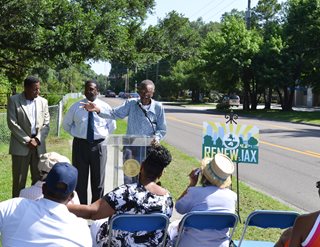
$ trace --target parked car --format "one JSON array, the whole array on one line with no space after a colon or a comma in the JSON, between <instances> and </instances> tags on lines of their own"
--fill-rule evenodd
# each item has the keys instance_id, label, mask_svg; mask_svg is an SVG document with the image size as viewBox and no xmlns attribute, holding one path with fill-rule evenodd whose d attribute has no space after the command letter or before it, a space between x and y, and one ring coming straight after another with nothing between
<instances>
[{"instance_id":1,"label":"parked car","mask_svg":"<svg viewBox=\"0 0 320 247\"><path fill-rule=\"evenodd\" d=\"M123 95L126 93L122 92L119 92L118 96L119 98L123 98Z\"/></svg>"},{"instance_id":2,"label":"parked car","mask_svg":"<svg viewBox=\"0 0 320 247\"><path fill-rule=\"evenodd\" d=\"M123 93L122 97L120 98L126 99L130 98L130 93Z\"/></svg>"},{"instance_id":3,"label":"parked car","mask_svg":"<svg viewBox=\"0 0 320 247\"><path fill-rule=\"evenodd\" d=\"M240 105L240 97L237 95L224 95L222 99L221 103L225 104L229 106L234 106L239 107Z\"/></svg>"},{"instance_id":4,"label":"parked car","mask_svg":"<svg viewBox=\"0 0 320 247\"><path fill-rule=\"evenodd\" d=\"M137 93L130 93L129 96L129 98L136 98L140 99L140 95Z\"/></svg>"},{"instance_id":5,"label":"parked car","mask_svg":"<svg viewBox=\"0 0 320 247\"><path fill-rule=\"evenodd\" d=\"M115 92L111 90L107 90L105 94L105 97L116 97L116 96Z\"/></svg>"}]
</instances>

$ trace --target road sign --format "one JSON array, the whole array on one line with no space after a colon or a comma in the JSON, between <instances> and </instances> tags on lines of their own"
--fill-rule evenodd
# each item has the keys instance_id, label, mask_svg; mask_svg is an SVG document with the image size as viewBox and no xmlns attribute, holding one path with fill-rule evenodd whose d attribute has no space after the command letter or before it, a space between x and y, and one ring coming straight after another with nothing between
<instances>
[{"instance_id":1,"label":"road sign","mask_svg":"<svg viewBox=\"0 0 320 247\"><path fill-rule=\"evenodd\" d=\"M234 162L241 163L245 163L258 164L259 152L259 130L256 126L246 125L242 125L238 124L236 125L223 123L205 122L204 121L203 126L202 158L207 157L211 158L217 153L222 153L226 155L231 158Z\"/></svg>"}]
</instances>

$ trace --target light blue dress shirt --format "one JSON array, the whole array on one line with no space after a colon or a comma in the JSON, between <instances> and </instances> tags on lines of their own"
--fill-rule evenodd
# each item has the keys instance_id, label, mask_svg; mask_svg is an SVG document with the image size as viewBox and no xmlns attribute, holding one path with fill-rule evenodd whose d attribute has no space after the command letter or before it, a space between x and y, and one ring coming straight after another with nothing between
<instances>
[{"instance_id":1,"label":"light blue dress shirt","mask_svg":"<svg viewBox=\"0 0 320 247\"><path fill-rule=\"evenodd\" d=\"M107 109L100 109L100 113L98 115L103 118L113 119L122 118L128 117L127 132L128 135L140 135L153 136L158 141L164 138L166 131L166 125L165 114L164 109L161 103L156 101L152 99L150 107L146 111L147 116L149 117L150 121L148 120L143 111L138 105L140 101L137 99L130 99L125 101L122 105L115 108L111 110Z\"/></svg>"},{"instance_id":2,"label":"light blue dress shirt","mask_svg":"<svg viewBox=\"0 0 320 247\"><path fill-rule=\"evenodd\" d=\"M85 109L81 108L82 104L79 103L82 102L88 103L87 99L83 99L73 104L68 111L64 117L63 126L64 130L74 137L82 139L87 139L88 117L88 113ZM98 114L94 112L94 140L104 139L116 129L116 124L115 120L109 119L104 119L98 116ZM111 110L111 107L106 103L99 99L95 99L94 103L99 106L99 108L105 110L103 111Z\"/></svg>"}]
</instances>

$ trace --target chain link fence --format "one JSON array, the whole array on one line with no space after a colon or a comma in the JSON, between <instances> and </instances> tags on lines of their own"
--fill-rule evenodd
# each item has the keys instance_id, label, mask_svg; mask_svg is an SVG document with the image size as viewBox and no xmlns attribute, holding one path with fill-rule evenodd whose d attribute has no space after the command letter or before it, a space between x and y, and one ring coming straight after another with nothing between
<instances>
[{"instance_id":1,"label":"chain link fence","mask_svg":"<svg viewBox=\"0 0 320 247\"><path fill-rule=\"evenodd\" d=\"M66 95L65 95L60 102L56 105L49 106L50 120L50 130L49 135L58 136L60 135L60 128L62 120L63 111L63 107L67 100L71 98L77 98L81 97L82 93L71 93ZM7 114L5 113L0 113L0 143L3 144L9 144L10 138L10 131L7 125Z\"/></svg>"}]
</instances>

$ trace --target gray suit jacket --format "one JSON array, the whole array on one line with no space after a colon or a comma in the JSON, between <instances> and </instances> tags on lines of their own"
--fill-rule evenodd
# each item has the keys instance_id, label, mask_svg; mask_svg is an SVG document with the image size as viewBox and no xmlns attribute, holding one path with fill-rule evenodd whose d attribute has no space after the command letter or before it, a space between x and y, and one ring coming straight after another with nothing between
<instances>
[{"instance_id":1,"label":"gray suit jacket","mask_svg":"<svg viewBox=\"0 0 320 247\"><path fill-rule=\"evenodd\" d=\"M7 112L7 120L8 126L11 131L11 137L10 141L9 154L22 156L26 156L29 151L28 143L31 138L31 123L29 119L27 107L27 102L24 93L14 95L9 98ZM44 98L39 96L34 99L36 103L36 136L41 144L37 146L38 155L45 153L46 149L45 140L48 135L49 131L49 124L50 118L48 108L48 101Z\"/></svg>"}]
</instances>

